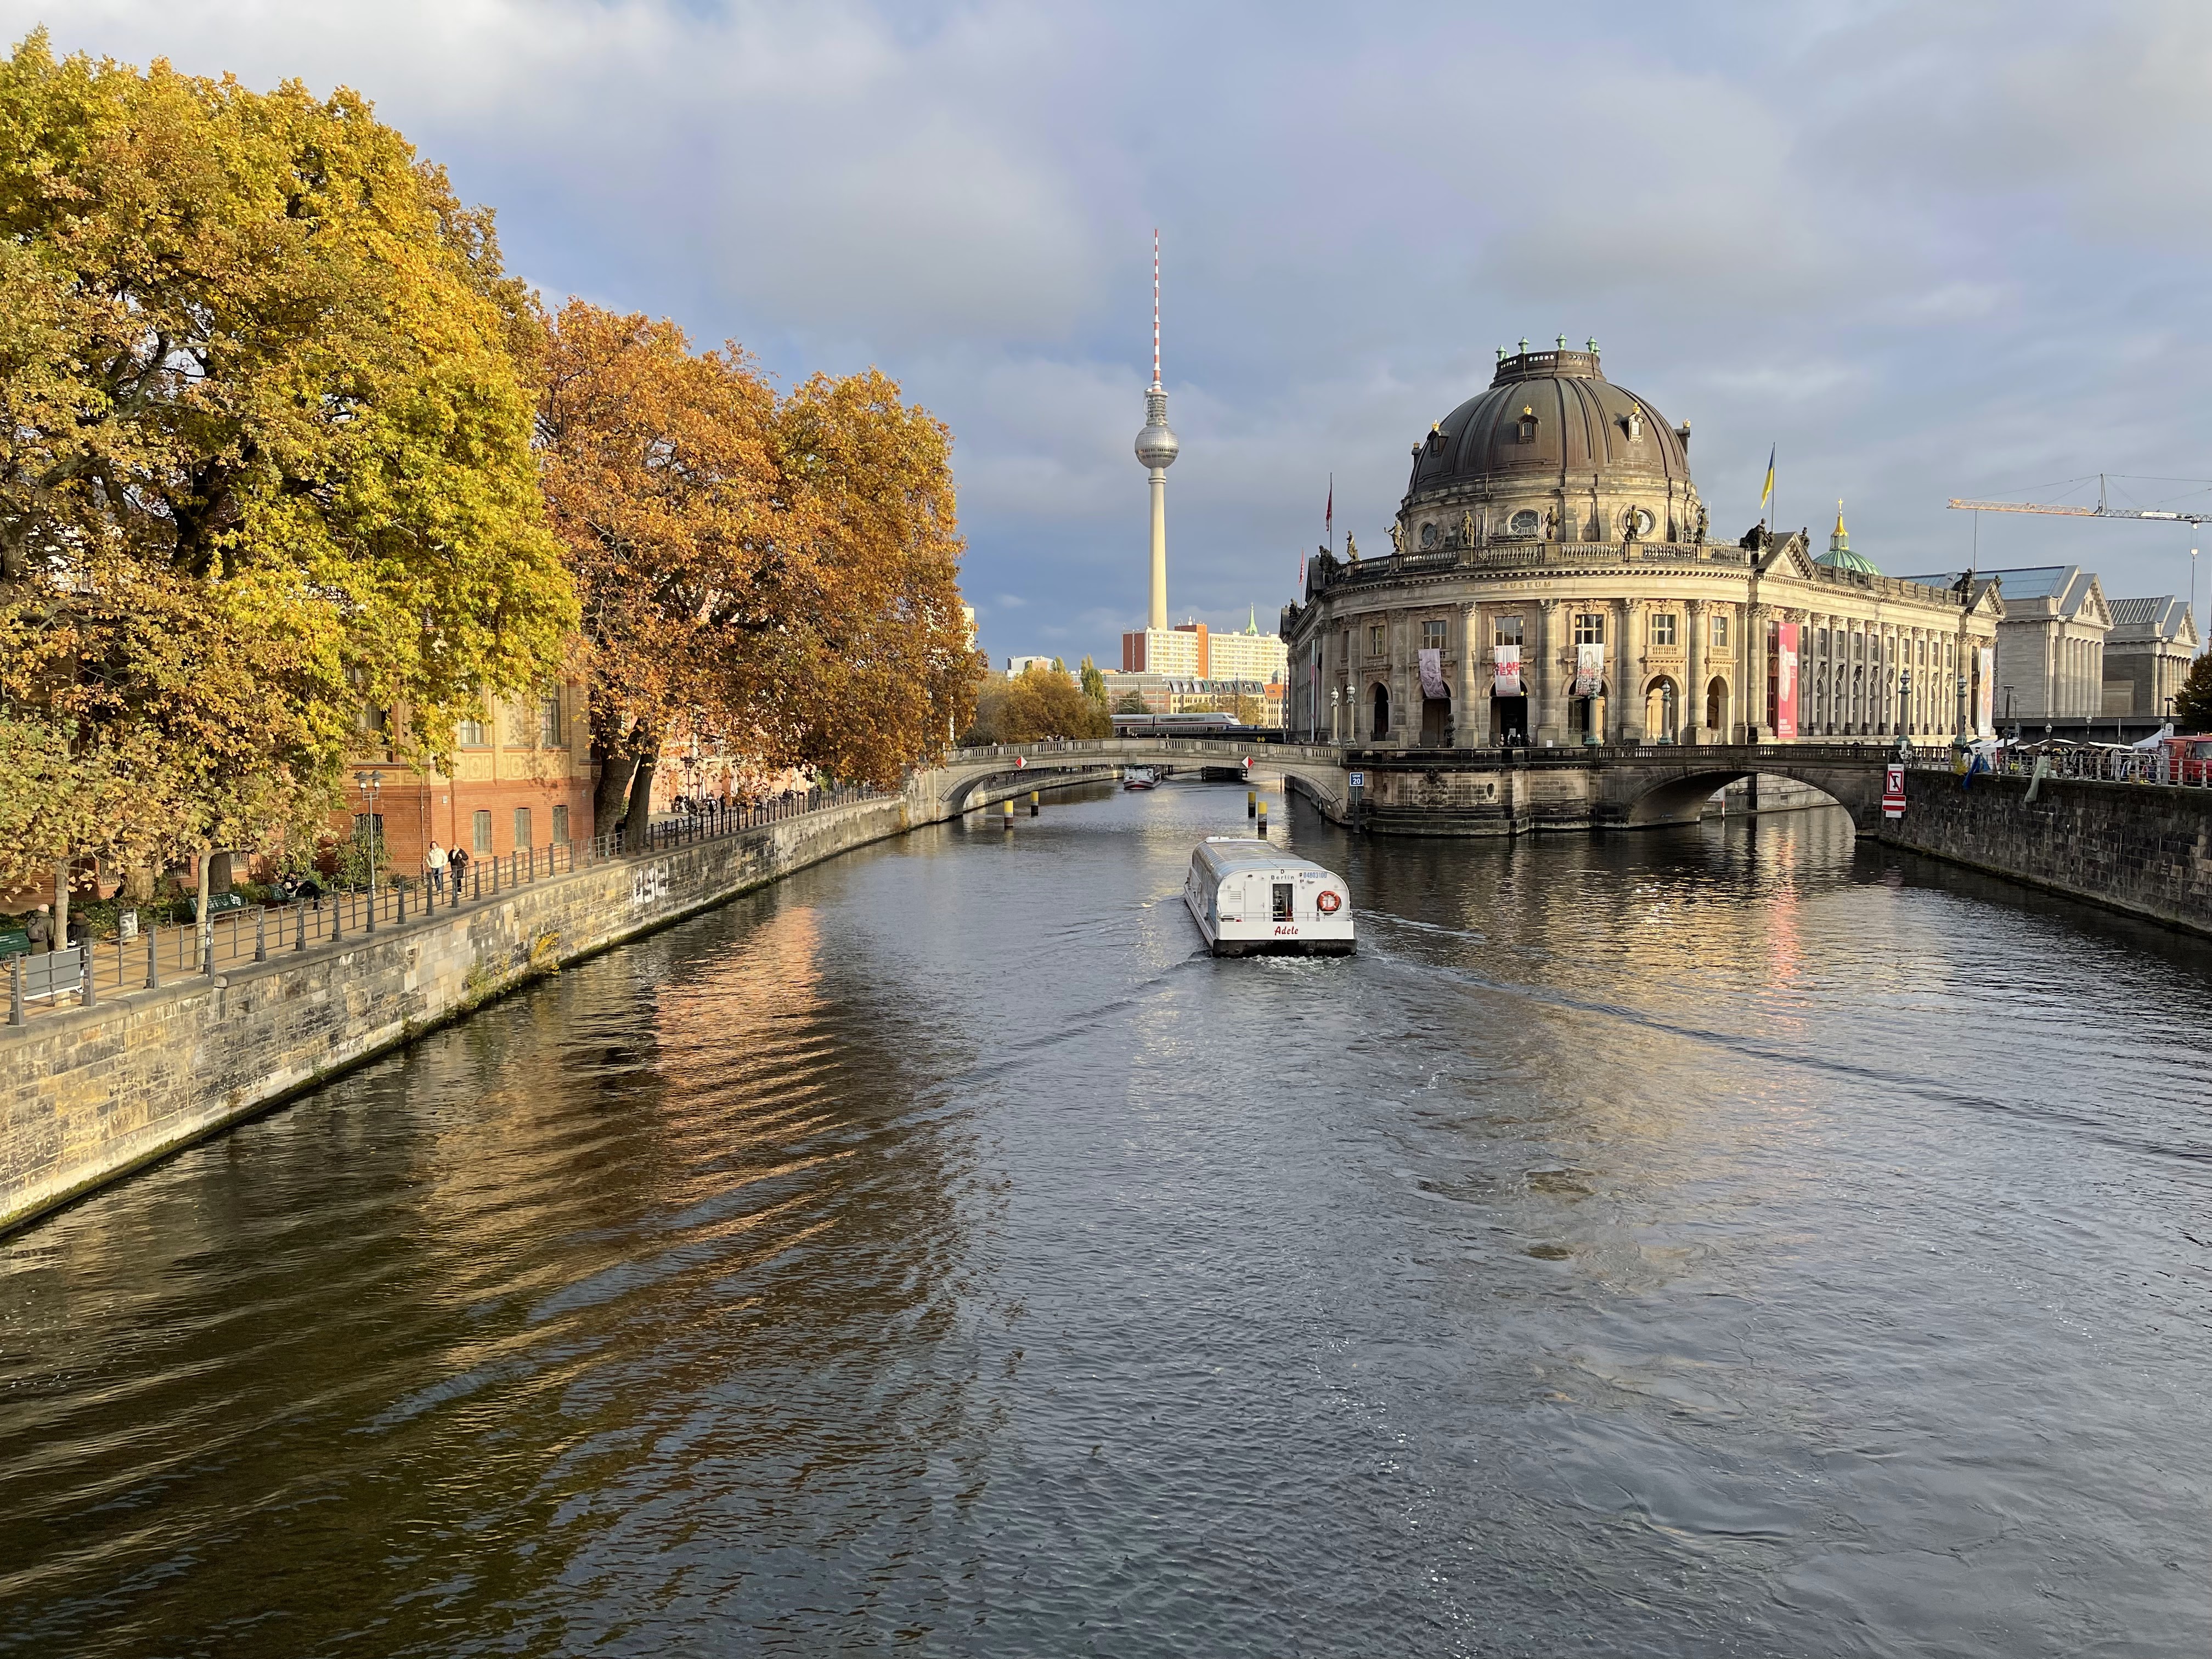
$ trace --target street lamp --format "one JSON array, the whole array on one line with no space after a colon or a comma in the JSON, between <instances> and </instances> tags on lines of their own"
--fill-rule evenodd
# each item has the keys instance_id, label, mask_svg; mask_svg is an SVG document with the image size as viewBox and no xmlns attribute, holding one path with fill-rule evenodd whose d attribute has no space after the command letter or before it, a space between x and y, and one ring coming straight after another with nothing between
<instances>
[{"instance_id":1,"label":"street lamp","mask_svg":"<svg viewBox=\"0 0 2212 1659\"><path fill-rule=\"evenodd\" d=\"M376 926L376 901L377 846L380 820L380 808L381 774L374 769L356 773L356 786L368 803L368 860L369 883L369 900L367 931L373 933Z\"/></svg>"}]
</instances>

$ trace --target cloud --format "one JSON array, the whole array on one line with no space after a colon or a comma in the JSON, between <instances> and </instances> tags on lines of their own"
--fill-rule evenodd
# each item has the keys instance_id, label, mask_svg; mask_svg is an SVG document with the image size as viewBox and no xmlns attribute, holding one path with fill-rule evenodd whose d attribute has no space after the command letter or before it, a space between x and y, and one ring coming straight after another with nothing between
<instances>
[{"instance_id":1,"label":"cloud","mask_svg":"<svg viewBox=\"0 0 2212 1659\"><path fill-rule=\"evenodd\" d=\"M1131 452L1149 362L1150 229L1164 231L1165 368L1184 453L1170 477L1171 600L1224 625L1285 600L1334 475L1339 524L1379 546L1418 434L1488 381L1493 345L1596 335L1611 373L1696 434L1692 465L1721 526L1749 523L1769 445L1782 447L1785 508L1848 498L1855 543L1893 570L1952 562L1972 530L1942 502L2021 479L2205 471L2207 337L2212 11L2169 0L2082 7L2065 0L1820 0L1758 11L1698 0L1665 11L1612 0L1568 11L1354 9L1290 0L1266 14L973 0L777 6L742 0L78 0L52 19L58 45L208 72L356 86L500 217L512 264L548 290L676 316L702 340L738 337L782 376L879 364L953 427L973 592L994 654L1039 643L1109 661L1145 605L1146 488ZM2025 556L2104 559L2112 592L2173 586L2173 533L2023 519L1982 533ZM0 25L22 34L45 8L0 0Z\"/></svg>"}]
</instances>

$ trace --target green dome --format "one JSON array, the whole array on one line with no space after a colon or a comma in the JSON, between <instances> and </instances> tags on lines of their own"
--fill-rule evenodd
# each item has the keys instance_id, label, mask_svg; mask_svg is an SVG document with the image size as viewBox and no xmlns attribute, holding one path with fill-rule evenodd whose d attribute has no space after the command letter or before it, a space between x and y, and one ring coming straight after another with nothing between
<instances>
[{"instance_id":1,"label":"green dome","mask_svg":"<svg viewBox=\"0 0 2212 1659\"><path fill-rule=\"evenodd\" d=\"M1873 562L1850 549L1839 501L1838 516L1828 550L1815 558L1815 562L1833 569L1876 575L1881 574Z\"/></svg>"}]
</instances>

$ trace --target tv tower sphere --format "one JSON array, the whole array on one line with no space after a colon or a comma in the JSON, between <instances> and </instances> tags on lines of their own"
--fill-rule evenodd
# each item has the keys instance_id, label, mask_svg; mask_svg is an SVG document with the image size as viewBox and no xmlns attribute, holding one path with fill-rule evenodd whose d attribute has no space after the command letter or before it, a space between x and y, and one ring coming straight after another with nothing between
<instances>
[{"instance_id":1,"label":"tv tower sphere","mask_svg":"<svg viewBox=\"0 0 2212 1659\"><path fill-rule=\"evenodd\" d=\"M1165 471L1179 454L1179 441L1167 423L1167 395L1161 382L1159 362L1159 270L1158 236L1156 229L1154 257L1154 360L1152 380L1146 392L1146 420L1134 442L1135 455L1149 472L1151 504L1149 629L1164 630L1167 627L1164 489Z\"/></svg>"}]
</instances>

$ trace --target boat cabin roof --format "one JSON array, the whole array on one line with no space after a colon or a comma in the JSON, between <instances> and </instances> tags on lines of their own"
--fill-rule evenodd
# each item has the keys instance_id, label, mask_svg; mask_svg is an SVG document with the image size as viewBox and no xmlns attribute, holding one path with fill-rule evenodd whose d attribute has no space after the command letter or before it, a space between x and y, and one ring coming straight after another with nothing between
<instances>
[{"instance_id":1,"label":"boat cabin roof","mask_svg":"<svg viewBox=\"0 0 2212 1659\"><path fill-rule=\"evenodd\" d=\"M1255 838L1209 837L1195 849L1194 858L1206 866L1217 879L1230 874L1263 871L1284 873L1303 872L1326 876L1331 874L1322 866L1285 852L1282 848Z\"/></svg>"}]
</instances>

